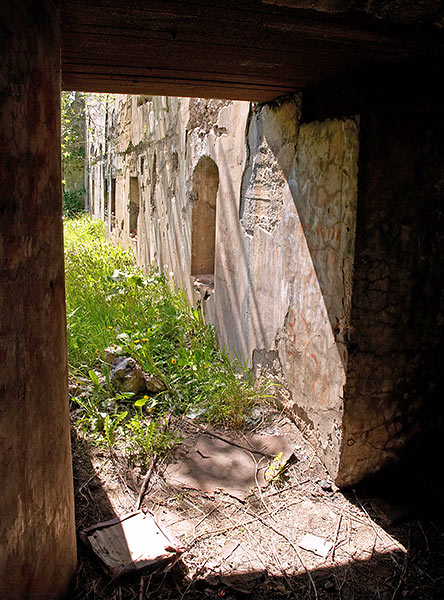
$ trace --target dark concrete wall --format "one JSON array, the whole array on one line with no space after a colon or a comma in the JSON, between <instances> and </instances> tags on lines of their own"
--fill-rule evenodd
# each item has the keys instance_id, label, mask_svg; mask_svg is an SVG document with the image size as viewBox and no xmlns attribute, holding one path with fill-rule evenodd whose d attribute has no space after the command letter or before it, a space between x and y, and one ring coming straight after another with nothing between
<instances>
[{"instance_id":1,"label":"dark concrete wall","mask_svg":"<svg viewBox=\"0 0 444 600\"><path fill-rule=\"evenodd\" d=\"M442 158L444 127L442 119L422 114L412 115L383 113L361 118L356 249L352 304L352 328L349 338L349 359L344 402L343 442L339 480L340 484L353 484L363 472L370 474L404 457L410 458L423 448L426 438L435 438L444 432L443 384L444 326L444 298L442 284L444 277L443 245L444 239L444 164Z\"/></svg>"},{"instance_id":2,"label":"dark concrete wall","mask_svg":"<svg viewBox=\"0 0 444 600\"><path fill-rule=\"evenodd\" d=\"M0 371L0 594L1 600L20 599L46 600L63 596L76 564L71 460L69 438L61 203L60 138L60 57L58 11L50 0L17 2L6 0L0 10Z\"/></svg>"}]
</instances>

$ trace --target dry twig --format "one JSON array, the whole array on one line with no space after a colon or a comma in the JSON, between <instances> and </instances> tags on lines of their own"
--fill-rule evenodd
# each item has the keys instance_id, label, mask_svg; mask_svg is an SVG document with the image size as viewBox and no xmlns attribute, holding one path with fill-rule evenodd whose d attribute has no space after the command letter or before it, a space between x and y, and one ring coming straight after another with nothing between
<instances>
[{"instance_id":1,"label":"dry twig","mask_svg":"<svg viewBox=\"0 0 444 600\"><path fill-rule=\"evenodd\" d=\"M148 469L143 481L139 494L136 505L136 509L139 510L142 504L144 496L145 496L148 486L154 467L156 463L157 457L155 454L151 459L149 464Z\"/></svg>"},{"instance_id":2,"label":"dry twig","mask_svg":"<svg viewBox=\"0 0 444 600\"><path fill-rule=\"evenodd\" d=\"M334 562L335 558L334 556L337 545L338 538L343 516L343 510L341 510L337 525L331 553L331 557L333 562Z\"/></svg>"},{"instance_id":3,"label":"dry twig","mask_svg":"<svg viewBox=\"0 0 444 600\"><path fill-rule=\"evenodd\" d=\"M256 515L256 518L261 522L267 527L271 529L278 535L284 538L294 551L302 566L308 577L313 588L316 600L318 599L317 589L311 574L307 568L296 546L288 536L274 527L270 524L265 521L260 515Z\"/></svg>"}]
</instances>

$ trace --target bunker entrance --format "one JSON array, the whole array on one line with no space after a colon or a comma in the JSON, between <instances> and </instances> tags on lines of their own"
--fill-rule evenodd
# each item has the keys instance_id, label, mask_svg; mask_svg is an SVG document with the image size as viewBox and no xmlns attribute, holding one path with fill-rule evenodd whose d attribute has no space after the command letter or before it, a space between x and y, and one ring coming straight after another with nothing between
<instances>
[{"instance_id":1,"label":"bunker entrance","mask_svg":"<svg viewBox=\"0 0 444 600\"><path fill-rule=\"evenodd\" d=\"M182 595L198 599L203 592L261 599L296 594L321 598L335 591L364 596L370 579L381 597L391 597L400 580L408 547L403 526L388 529L387 522L397 518L396 510L359 491L351 498L339 492L333 476L339 454L333 438L340 429L340 402L334 386L342 389L346 357L347 314L335 319L335 310L349 309L355 221L354 186L344 182L344 172L355 176L358 144L356 121L299 124L298 104L290 99L274 107L260 107L253 113L247 104L213 100L179 99L188 103L187 121L170 126L168 119L179 113L178 99L149 97L144 102L128 97L124 109L133 132L115 130L113 145L121 150L104 156L93 165L94 216L100 218L100 173L110 173L109 218L117 217L109 235L114 242L133 250L139 267L119 250L109 259L103 290L96 275L81 279L94 282L92 291L104 293L90 304L104 307L103 320L95 333L79 333L81 309L68 307L68 337L91 341L89 368L71 379L78 524L81 529L141 507L152 511L178 540L174 547L189 575L173 569L173 577L160 574L132 576L129 593L117 579L111 585L114 594L154 593L166 599L178 583ZM269 403L270 388L253 387L219 350L199 312L171 290L168 279L182 286L191 302L197 286L206 322L215 323L240 357L252 352L252 364L268 378L288 377L286 384L274 389L280 406L290 401L289 380L302 409L291 419ZM309 419L329 443L330 458L316 453L305 435ZM120 539L120 568L134 559L130 544ZM431 540L431 529L421 522L413 534L418 548L425 542L421 527ZM89 577L80 576L74 592L81 596L91 583ZM242 136L226 124L242 122ZM110 585L106 576L96 574L104 590ZM181 134L176 138L164 134L178 127ZM218 275L219 296L214 295L213 280ZM82 564L92 564L82 549ZM163 126L149 130L157 118ZM87 236L79 236L85 249ZM111 115L107 122L120 122Z\"/></svg>"}]
</instances>

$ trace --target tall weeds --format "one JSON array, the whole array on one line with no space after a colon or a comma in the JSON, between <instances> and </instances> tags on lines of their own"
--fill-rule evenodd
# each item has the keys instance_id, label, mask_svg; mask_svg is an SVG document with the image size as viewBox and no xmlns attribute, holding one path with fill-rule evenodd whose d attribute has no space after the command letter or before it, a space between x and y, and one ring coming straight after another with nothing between
<instances>
[{"instance_id":1,"label":"tall weeds","mask_svg":"<svg viewBox=\"0 0 444 600\"><path fill-rule=\"evenodd\" d=\"M253 386L248 370L233 362L219 350L213 329L203 322L200 311L189 304L182 291L171 287L165 278L154 271L147 275L136 266L132 255L106 241L103 223L84 217L65 221L65 254L67 309L68 353L71 376L89 381L88 390L78 402L83 428L109 446L117 438L129 437L128 447L134 455L139 448L141 456L169 446L175 437L169 432L165 440L157 439L161 430L157 423L168 414L188 414L215 422L241 426L244 416L263 393ZM109 380L109 368L103 360L104 349L111 345L119 346L123 355L133 357L145 372L159 376L167 389L151 397L129 399L115 393Z\"/></svg>"}]
</instances>

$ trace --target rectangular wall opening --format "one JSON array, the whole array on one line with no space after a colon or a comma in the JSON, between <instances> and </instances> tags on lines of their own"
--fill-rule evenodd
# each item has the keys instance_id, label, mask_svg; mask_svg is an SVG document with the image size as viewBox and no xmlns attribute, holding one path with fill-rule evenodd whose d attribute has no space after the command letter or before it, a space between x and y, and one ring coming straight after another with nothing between
<instances>
[{"instance_id":1,"label":"rectangular wall opening","mask_svg":"<svg viewBox=\"0 0 444 600\"><path fill-rule=\"evenodd\" d=\"M115 226L116 220L116 178L111 178L111 182L110 205L110 210L109 214L110 222L110 229L113 230Z\"/></svg>"},{"instance_id":2,"label":"rectangular wall opening","mask_svg":"<svg viewBox=\"0 0 444 600\"><path fill-rule=\"evenodd\" d=\"M103 180L104 184L104 221L108 220L109 210L109 198L108 181L105 175Z\"/></svg>"},{"instance_id":3,"label":"rectangular wall opening","mask_svg":"<svg viewBox=\"0 0 444 600\"><path fill-rule=\"evenodd\" d=\"M140 196L138 178L136 177L130 177L130 186L129 193L130 197L129 208L129 233L131 237L137 237L138 231L138 221L140 206Z\"/></svg>"}]
</instances>

